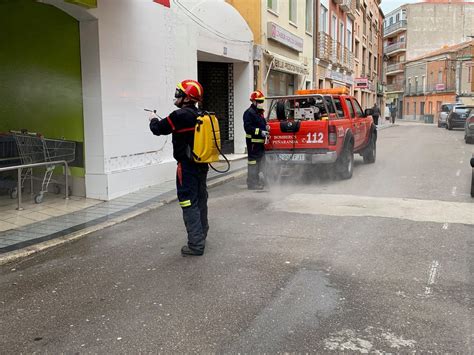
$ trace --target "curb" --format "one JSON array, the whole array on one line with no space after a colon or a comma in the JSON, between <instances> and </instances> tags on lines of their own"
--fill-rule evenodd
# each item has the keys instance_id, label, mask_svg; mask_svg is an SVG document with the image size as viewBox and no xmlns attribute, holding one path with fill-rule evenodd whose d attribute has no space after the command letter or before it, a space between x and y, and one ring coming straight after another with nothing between
<instances>
[{"instance_id":1,"label":"curb","mask_svg":"<svg viewBox=\"0 0 474 355\"><path fill-rule=\"evenodd\" d=\"M145 213L171 203L177 201L177 197L173 197L165 199L160 202L155 202L143 208L125 214L115 218L81 230L70 234L46 241L17 250L0 255L0 266L1 266L24 259L44 251L47 251L65 244L73 242L92 233L112 226L121 223ZM232 173L219 178L215 178L208 182L208 188L212 188L234 180L247 174L246 168L241 168Z\"/></svg>"}]
</instances>

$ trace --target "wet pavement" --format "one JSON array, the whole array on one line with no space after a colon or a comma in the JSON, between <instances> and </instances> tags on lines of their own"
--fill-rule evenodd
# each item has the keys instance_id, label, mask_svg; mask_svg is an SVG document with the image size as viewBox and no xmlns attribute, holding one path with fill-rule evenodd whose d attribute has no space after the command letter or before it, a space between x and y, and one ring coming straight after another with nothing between
<instances>
[{"instance_id":1,"label":"wet pavement","mask_svg":"<svg viewBox=\"0 0 474 355\"><path fill-rule=\"evenodd\" d=\"M0 345L10 353L118 353L161 352L174 353L351 352L428 352L472 353L473 242L474 224L468 217L474 205L469 195L471 169L468 162L474 146L463 145L461 131L448 131L429 126L406 124L380 132L376 164L366 166L358 156L352 180L336 181L316 176L310 180L289 179L265 192L246 191L244 178L210 189L210 229L205 256L183 258L178 251L186 239L179 205L170 204L111 227L91 234L78 241L0 268ZM461 221L436 209L440 204L449 209L462 208L467 217Z\"/></svg>"}]
</instances>

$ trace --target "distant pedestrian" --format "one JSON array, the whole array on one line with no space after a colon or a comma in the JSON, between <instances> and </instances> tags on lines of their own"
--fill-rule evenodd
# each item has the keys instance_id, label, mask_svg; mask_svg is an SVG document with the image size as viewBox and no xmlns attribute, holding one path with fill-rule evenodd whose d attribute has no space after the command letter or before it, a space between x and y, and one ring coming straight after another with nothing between
<instances>
[{"instance_id":1,"label":"distant pedestrian","mask_svg":"<svg viewBox=\"0 0 474 355\"><path fill-rule=\"evenodd\" d=\"M197 106L203 100L203 89L200 83L194 80L185 80L176 85L174 104L179 108L168 115L165 119L159 120L157 116L152 114L150 118L150 130L157 136L172 134L173 155L177 162L176 180L178 200L182 209L184 222L187 232L188 244L182 247L181 252L182 256L199 256L204 254L205 242L209 228L208 221L208 209L207 205L208 195L206 182L209 164L193 162L192 151L194 140L194 131L199 113Z\"/></svg>"},{"instance_id":2,"label":"distant pedestrian","mask_svg":"<svg viewBox=\"0 0 474 355\"><path fill-rule=\"evenodd\" d=\"M373 120L375 125L378 126L378 124L379 118L381 113L379 107L378 108L377 103L374 103L374 105L372 109L372 114Z\"/></svg>"},{"instance_id":3,"label":"distant pedestrian","mask_svg":"<svg viewBox=\"0 0 474 355\"><path fill-rule=\"evenodd\" d=\"M395 123L396 115L397 115L397 111L396 107L392 107L391 112L391 123L393 124Z\"/></svg>"},{"instance_id":4,"label":"distant pedestrian","mask_svg":"<svg viewBox=\"0 0 474 355\"><path fill-rule=\"evenodd\" d=\"M256 89L250 96L251 105L245 112L243 116L244 125L244 129L246 133L246 141L248 157L248 166L247 185L249 190L261 190L265 187L263 181L260 181L260 173L263 172L264 156L264 147L265 139L269 133L266 127L266 121L264 117L264 109L263 107L265 98L262 92Z\"/></svg>"}]
</instances>

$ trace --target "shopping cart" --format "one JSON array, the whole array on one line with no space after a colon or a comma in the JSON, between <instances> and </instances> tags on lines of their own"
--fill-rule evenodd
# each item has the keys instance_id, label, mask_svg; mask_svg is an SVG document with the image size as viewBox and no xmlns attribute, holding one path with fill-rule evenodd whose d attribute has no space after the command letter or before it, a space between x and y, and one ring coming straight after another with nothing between
<instances>
[{"instance_id":1,"label":"shopping cart","mask_svg":"<svg viewBox=\"0 0 474 355\"><path fill-rule=\"evenodd\" d=\"M20 160L16 146L15 140L11 134L7 133L0 132L0 167L5 167L12 166L20 164ZM14 200L17 196L17 183L15 177L9 172L5 172L0 174L0 190L7 190L9 196Z\"/></svg>"},{"instance_id":2,"label":"shopping cart","mask_svg":"<svg viewBox=\"0 0 474 355\"><path fill-rule=\"evenodd\" d=\"M44 138L41 134L23 131L10 131L15 139L20 158L22 164L29 164L59 161L65 161L69 164L75 160L75 142L62 140ZM57 166L55 163L45 166L43 176L39 179L41 182L41 190L35 195L34 199L35 203L40 203L43 201L44 193L48 191L48 187L51 182L55 183L54 192L60 193L60 185L57 181L52 179L54 171ZM22 180L28 177L35 180L32 168L26 168Z\"/></svg>"}]
</instances>

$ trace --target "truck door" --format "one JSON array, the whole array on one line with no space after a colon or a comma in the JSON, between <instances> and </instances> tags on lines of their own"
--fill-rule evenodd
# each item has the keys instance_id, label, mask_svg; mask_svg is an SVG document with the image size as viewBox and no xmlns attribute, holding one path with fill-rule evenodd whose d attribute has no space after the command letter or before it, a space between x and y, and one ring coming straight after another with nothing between
<instances>
[{"instance_id":1,"label":"truck door","mask_svg":"<svg viewBox=\"0 0 474 355\"><path fill-rule=\"evenodd\" d=\"M346 105L348 108L351 121L352 129L354 137L354 148L358 147L360 140L360 131L358 119L354 108L352 102L349 97L346 97L345 100Z\"/></svg>"},{"instance_id":2,"label":"truck door","mask_svg":"<svg viewBox=\"0 0 474 355\"><path fill-rule=\"evenodd\" d=\"M365 137L366 137L366 133L368 129L365 115L361 107L355 98L352 98L351 102L352 101L355 112L356 117L354 120L355 129L357 133L355 140L355 145L354 150L356 150L361 147L364 143Z\"/></svg>"}]
</instances>

